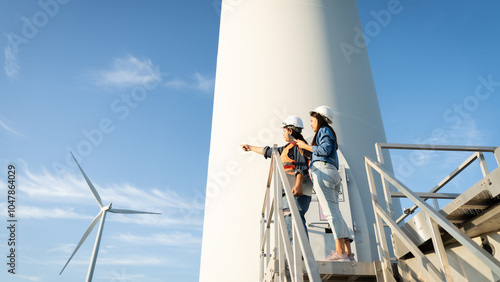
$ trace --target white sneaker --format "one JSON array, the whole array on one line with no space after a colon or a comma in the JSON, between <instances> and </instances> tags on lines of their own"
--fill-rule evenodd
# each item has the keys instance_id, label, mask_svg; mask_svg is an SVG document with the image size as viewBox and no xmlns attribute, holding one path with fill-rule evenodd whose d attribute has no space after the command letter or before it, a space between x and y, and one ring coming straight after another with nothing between
<instances>
[{"instance_id":1,"label":"white sneaker","mask_svg":"<svg viewBox=\"0 0 500 282\"><path fill-rule=\"evenodd\" d=\"M351 262L355 262L356 261L354 257L354 255L352 252L349 256L348 254L348 257Z\"/></svg>"},{"instance_id":2,"label":"white sneaker","mask_svg":"<svg viewBox=\"0 0 500 282\"><path fill-rule=\"evenodd\" d=\"M339 254L335 251L331 251L333 252L329 255L323 260L320 261L327 261L344 262L350 261L350 260L347 254Z\"/></svg>"}]
</instances>

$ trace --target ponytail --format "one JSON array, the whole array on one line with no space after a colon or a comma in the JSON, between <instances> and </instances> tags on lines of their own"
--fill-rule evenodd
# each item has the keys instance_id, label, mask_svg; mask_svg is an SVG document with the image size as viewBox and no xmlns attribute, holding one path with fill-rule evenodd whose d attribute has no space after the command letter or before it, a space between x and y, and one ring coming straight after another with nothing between
<instances>
[{"instance_id":1,"label":"ponytail","mask_svg":"<svg viewBox=\"0 0 500 282\"><path fill-rule=\"evenodd\" d=\"M338 146L336 133L334 130L326 121L321 115L315 112L311 112L311 114L310 115L318 120L318 130L315 134L312 143L313 146L317 146L318 145L316 141L317 135L319 131L320 128L325 127L329 128L334 136L335 142L334 146L335 144L336 149L338 149Z\"/></svg>"}]
</instances>

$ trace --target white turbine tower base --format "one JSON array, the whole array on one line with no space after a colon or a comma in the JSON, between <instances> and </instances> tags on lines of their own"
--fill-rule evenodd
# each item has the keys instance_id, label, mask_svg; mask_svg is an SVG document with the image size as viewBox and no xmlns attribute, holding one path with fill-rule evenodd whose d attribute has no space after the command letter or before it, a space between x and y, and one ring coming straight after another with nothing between
<instances>
[{"instance_id":1,"label":"white turbine tower base","mask_svg":"<svg viewBox=\"0 0 500 282\"><path fill-rule=\"evenodd\" d=\"M64 270L78 250L95 226L100 219L101 219L91 259L87 276L86 281L88 282L92 281L94 271L103 229L107 211L113 213L132 214L162 214L160 213L148 212L131 210L119 209L112 209L112 203L106 206L103 206L102 201L97 191L80 166L76 159L71 152L70 152L77 165L84 177L90 188L92 193L98 204L101 209L97 216L93 220L79 242L74 251L59 274L60 276Z\"/></svg>"}]
</instances>

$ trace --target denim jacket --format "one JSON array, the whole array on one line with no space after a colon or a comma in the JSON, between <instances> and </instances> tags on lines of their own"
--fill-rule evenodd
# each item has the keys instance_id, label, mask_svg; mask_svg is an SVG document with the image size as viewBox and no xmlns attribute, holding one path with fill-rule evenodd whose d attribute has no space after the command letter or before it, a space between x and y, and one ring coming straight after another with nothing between
<instances>
[{"instance_id":1,"label":"denim jacket","mask_svg":"<svg viewBox=\"0 0 500 282\"><path fill-rule=\"evenodd\" d=\"M334 136L332 132L328 127L324 126L325 127L320 128L318 132L316 137L316 141L317 145L312 146L313 152L312 150L311 164L316 161L322 161L330 163L334 165L338 169L339 164L338 163L338 159L336 141Z\"/></svg>"}]
</instances>

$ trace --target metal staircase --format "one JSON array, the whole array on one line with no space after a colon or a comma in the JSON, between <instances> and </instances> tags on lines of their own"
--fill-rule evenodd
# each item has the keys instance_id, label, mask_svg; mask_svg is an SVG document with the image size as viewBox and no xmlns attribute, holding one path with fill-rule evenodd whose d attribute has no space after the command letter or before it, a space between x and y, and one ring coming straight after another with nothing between
<instances>
[{"instance_id":1,"label":"metal staircase","mask_svg":"<svg viewBox=\"0 0 500 282\"><path fill-rule=\"evenodd\" d=\"M370 262L320 262L315 260L311 246L307 237L289 184L279 155L275 145L273 149L272 158L261 215L260 260L260 281L379 281L383 281L383 273L380 261ZM288 234L282 209L282 191L284 191L290 207L292 223L293 240L294 244L291 244Z\"/></svg>"},{"instance_id":2,"label":"metal staircase","mask_svg":"<svg viewBox=\"0 0 500 282\"><path fill-rule=\"evenodd\" d=\"M490 147L389 144L376 144L378 162L376 162L365 156L365 163L376 220L376 228L379 245L379 252L385 281L394 281L391 262L397 263L399 272L403 281L498 281L500 277L500 268L499 255L494 253L496 245L500 250L500 167L489 173L483 153L494 153L497 164L500 166L500 148ZM393 176L391 172L384 168L382 149L461 151L473 152L473 154L429 192L423 193L414 192ZM445 193L437 193L442 188L477 159L484 177L461 194ZM406 209L403 215L396 219L392 207L393 197L406 197L414 203L413 207ZM451 199L453 200L440 210L435 202L434 208L425 201L429 199ZM380 175L384 193L382 201L378 196L373 170ZM390 232L392 247L387 243L386 230ZM405 219L414 213L417 208L421 210L405 223ZM394 253L393 259L389 255L391 248ZM383 201L385 209L379 204Z\"/></svg>"},{"instance_id":3,"label":"metal staircase","mask_svg":"<svg viewBox=\"0 0 500 282\"><path fill-rule=\"evenodd\" d=\"M380 261L366 262L323 262L315 260L310 243L306 236L290 186L275 145L273 149L272 160L261 215L260 266L260 281L500 281L500 254L495 253L496 249L500 250L500 167L489 172L483 153L493 153L497 163L500 166L500 147L456 146L391 144L376 144L377 162L365 156L365 166L371 193L376 222L375 227ZM472 155L428 192L414 192L395 177L392 172L384 167L383 149L426 150L473 152ZM440 190L468 167L477 160L483 175L475 184L462 193L441 193ZM284 191L292 213L293 245L290 241L282 210L282 191ZM404 210L403 215L395 215L392 205L392 198L403 198L410 199L414 206ZM439 209L436 199L447 199L452 200L447 205ZM382 186L383 194L381 198L377 193L377 185ZM374 170L380 177L380 181L375 181ZM429 205L426 200L434 200L434 206Z\"/></svg>"}]
</instances>

